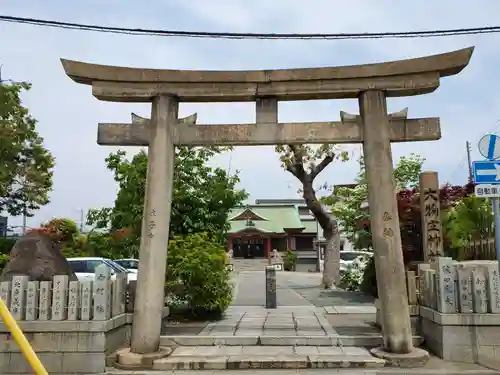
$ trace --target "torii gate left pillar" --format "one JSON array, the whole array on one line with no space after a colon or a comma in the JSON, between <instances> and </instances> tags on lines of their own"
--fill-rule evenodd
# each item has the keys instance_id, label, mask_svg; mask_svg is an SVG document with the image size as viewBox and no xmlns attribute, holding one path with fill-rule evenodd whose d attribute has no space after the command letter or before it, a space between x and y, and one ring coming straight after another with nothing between
<instances>
[{"instance_id":1,"label":"torii gate left pillar","mask_svg":"<svg viewBox=\"0 0 500 375\"><path fill-rule=\"evenodd\" d=\"M136 293L134 308L137 312L134 316L132 327L131 346L136 353L144 354L150 352L152 348L159 348L159 336L156 332L161 331L164 299L158 297L163 294L165 282L165 275L166 269L172 194L172 188L174 161L174 145L171 132L173 127L178 124L178 100L176 96L154 96L152 103L151 121L149 121L150 137L148 156L148 166L141 239L137 284L143 286L140 293Z\"/></svg>"}]
</instances>

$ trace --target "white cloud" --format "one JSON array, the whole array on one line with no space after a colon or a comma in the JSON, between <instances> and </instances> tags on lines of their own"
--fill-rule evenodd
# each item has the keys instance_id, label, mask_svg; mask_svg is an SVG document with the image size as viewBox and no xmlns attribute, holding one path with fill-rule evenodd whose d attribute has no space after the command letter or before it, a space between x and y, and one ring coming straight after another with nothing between
<instances>
[{"instance_id":1,"label":"white cloud","mask_svg":"<svg viewBox=\"0 0 500 375\"><path fill-rule=\"evenodd\" d=\"M500 116L497 110L500 99L493 84L500 56L496 48L500 37L496 35L463 36L449 38L327 41L249 40L220 40L143 37L42 28L31 26L0 23L2 51L3 77L33 82L33 89L24 99L39 122L39 129L57 160L54 190L51 203L30 220L31 226L56 215L78 218L78 209L112 204L116 188L110 172L105 169L104 158L113 149L96 145L96 122L128 121L131 110L148 116L150 106L99 102L93 98L89 87L78 85L65 76L59 61L60 57L105 64L157 68L200 69L249 69L349 65L415 57L444 52L472 45L477 45L471 64L460 75L445 79L437 92L426 96L394 99L389 102L390 111L409 106L410 117L441 116L443 139L439 141L393 145L395 159L412 151L427 157L427 167L438 170L442 181L451 179L455 183L464 183L467 175L465 163L465 140L476 141L483 133L500 128L493 126ZM145 6L139 2L105 1L67 2L58 0L47 3L27 0L2 4L3 14L137 28L250 32L330 33L391 31L473 27L496 24L500 3L490 0L476 3L446 0L430 2L404 2L393 0L323 1L271 0L220 0L204 1L152 0ZM298 184L292 176L283 171L272 147L242 147L212 160L214 165L241 171L242 184L254 197L295 197ZM338 119L340 110L358 112L356 100L280 103L280 121L330 121ZM254 106L251 102L226 104L182 104L181 116L197 110L203 123L233 123L255 121ZM331 183L350 183L357 172L356 162L328 167L319 179ZM474 157L478 156L473 142Z\"/></svg>"}]
</instances>

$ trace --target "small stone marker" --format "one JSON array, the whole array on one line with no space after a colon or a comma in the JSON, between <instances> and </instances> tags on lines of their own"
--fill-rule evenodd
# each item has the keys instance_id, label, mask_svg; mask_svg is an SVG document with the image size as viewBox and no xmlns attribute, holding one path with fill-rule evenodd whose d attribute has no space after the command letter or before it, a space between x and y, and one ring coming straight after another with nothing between
<instances>
[{"instance_id":1,"label":"small stone marker","mask_svg":"<svg viewBox=\"0 0 500 375\"><path fill-rule=\"evenodd\" d=\"M414 271L407 271L407 283L408 301L409 305L416 305L418 304L417 297L417 293L416 276Z\"/></svg>"},{"instance_id":2,"label":"small stone marker","mask_svg":"<svg viewBox=\"0 0 500 375\"><path fill-rule=\"evenodd\" d=\"M432 308L437 311L437 306L439 294L436 270L431 270L431 284Z\"/></svg>"},{"instance_id":3,"label":"small stone marker","mask_svg":"<svg viewBox=\"0 0 500 375\"><path fill-rule=\"evenodd\" d=\"M427 282L425 271L429 269L430 269L430 265L425 263L422 263L418 264L417 274L419 279L419 295L420 305L428 307L428 286L426 280Z\"/></svg>"},{"instance_id":4,"label":"small stone marker","mask_svg":"<svg viewBox=\"0 0 500 375\"><path fill-rule=\"evenodd\" d=\"M473 302L472 298L473 294L472 289L472 269L469 267L467 267L463 264L458 264L457 268L459 288L459 297L460 313L473 313Z\"/></svg>"},{"instance_id":5,"label":"small stone marker","mask_svg":"<svg viewBox=\"0 0 500 375\"><path fill-rule=\"evenodd\" d=\"M436 309L437 299L436 292L437 294L436 287L436 270L430 269L423 269L424 284L426 288L425 291L425 298L426 306L432 309Z\"/></svg>"},{"instance_id":6,"label":"small stone marker","mask_svg":"<svg viewBox=\"0 0 500 375\"><path fill-rule=\"evenodd\" d=\"M91 320L93 316L93 281L83 281L79 284L81 284L81 320Z\"/></svg>"},{"instance_id":7,"label":"small stone marker","mask_svg":"<svg viewBox=\"0 0 500 375\"><path fill-rule=\"evenodd\" d=\"M112 292L113 299L111 304L112 314L113 317L121 314L125 312L125 294L126 282L127 278L125 273L118 273L116 276L116 280L114 280L112 284L113 294Z\"/></svg>"},{"instance_id":8,"label":"small stone marker","mask_svg":"<svg viewBox=\"0 0 500 375\"><path fill-rule=\"evenodd\" d=\"M487 313L488 308L487 305L487 293L486 289L487 285L485 273L482 267L479 267L472 270L472 277L473 305L473 309L475 313Z\"/></svg>"},{"instance_id":9,"label":"small stone marker","mask_svg":"<svg viewBox=\"0 0 500 375\"><path fill-rule=\"evenodd\" d=\"M51 319L57 321L66 320L67 316L68 289L69 276L65 275L56 275L53 279L52 309L52 315Z\"/></svg>"},{"instance_id":10,"label":"small stone marker","mask_svg":"<svg viewBox=\"0 0 500 375\"><path fill-rule=\"evenodd\" d=\"M111 284L110 286L111 274L111 268L104 264L102 264L95 268L94 295L94 299L93 320L107 320L111 318L110 304Z\"/></svg>"},{"instance_id":11,"label":"small stone marker","mask_svg":"<svg viewBox=\"0 0 500 375\"><path fill-rule=\"evenodd\" d=\"M11 293L12 283L9 281L3 281L5 282L0 282L0 297L4 302L9 309L10 307L11 297Z\"/></svg>"},{"instance_id":12,"label":"small stone marker","mask_svg":"<svg viewBox=\"0 0 500 375\"><path fill-rule=\"evenodd\" d=\"M449 257L439 257L436 259L437 263L437 291L438 289L437 310L440 312L449 314L457 312L457 305L455 287L455 280L457 276L456 268L453 259Z\"/></svg>"},{"instance_id":13,"label":"small stone marker","mask_svg":"<svg viewBox=\"0 0 500 375\"><path fill-rule=\"evenodd\" d=\"M272 309L277 308L276 274L276 268L273 266L266 266L265 272L266 282L266 309Z\"/></svg>"},{"instance_id":14,"label":"small stone marker","mask_svg":"<svg viewBox=\"0 0 500 375\"><path fill-rule=\"evenodd\" d=\"M25 319L28 321L33 321L38 319L39 299L39 281L29 281L27 285L26 308L26 315Z\"/></svg>"},{"instance_id":15,"label":"small stone marker","mask_svg":"<svg viewBox=\"0 0 500 375\"><path fill-rule=\"evenodd\" d=\"M430 308L434 308L433 307L434 292L432 282L433 284L433 279L432 274L433 270L429 268L424 270L424 274L426 289L426 293L425 298L426 302L426 306Z\"/></svg>"},{"instance_id":16,"label":"small stone marker","mask_svg":"<svg viewBox=\"0 0 500 375\"><path fill-rule=\"evenodd\" d=\"M79 320L80 314L80 302L81 300L80 295L81 289L80 282L76 281L69 281L68 304L68 315L67 320Z\"/></svg>"},{"instance_id":17,"label":"small stone marker","mask_svg":"<svg viewBox=\"0 0 500 375\"><path fill-rule=\"evenodd\" d=\"M135 280L131 280L127 285L126 307L126 312L129 313L133 313L134 309L137 281Z\"/></svg>"},{"instance_id":18,"label":"small stone marker","mask_svg":"<svg viewBox=\"0 0 500 375\"><path fill-rule=\"evenodd\" d=\"M486 266L487 284L488 310L488 312L497 314L500 313L500 282L498 266L496 262Z\"/></svg>"},{"instance_id":19,"label":"small stone marker","mask_svg":"<svg viewBox=\"0 0 500 375\"><path fill-rule=\"evenodd\" d=\"M12 281L12 285L11 302L10 311L14 319L18 321L24 320L25 316L25 309L26 293L27 285L29 280L29 276L13 276Z\"/></svg>"},{"instance_id":20,"label":"small stone marker","mask_svg":"<svg viewBox=\"0 0 500 375\"><path fill-rule=\"evenodd\" d=\"M46 321L50 319L51 317L52 286L52 282L48 281L40 281L39 308L39 313L38 320Z\"/></svg>"}]
</instances>

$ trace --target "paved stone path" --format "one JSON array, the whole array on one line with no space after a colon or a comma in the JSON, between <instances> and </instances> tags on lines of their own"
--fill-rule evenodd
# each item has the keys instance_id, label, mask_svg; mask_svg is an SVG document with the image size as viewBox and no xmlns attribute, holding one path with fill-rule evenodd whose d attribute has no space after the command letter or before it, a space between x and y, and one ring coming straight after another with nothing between
<instances>
[{"instance_id":1,"label":"paved stone path","mask_svg":"<svg viewBox=\"0 0 500 375\"><path fill-rule=\"evenodd\" d=\"M235 297L231 306L265 306L265 271L246 271L239 273L236 277ZM277 298L279 306L305 306L312 305L307 299L303 297L288 286L290 277L288 272L277 272ZM299 282L307 285L310 284L318 287L320 280L317 276L312 278L301 277Z\"/></svg>"},{"instance_id":2,"label":"paved stone path","mask_svg":"<svg viewBox=\"0 0 500 375\"><path fill-rule=\"evenodd\" d=\"M208 324L204 330L200 332L200 335L222 336L321 336L334 335L337 333L331 327L328 321L322 314L318 314L314 307L311 309L300 309L296 312L287 312L272 310L250 310L230 309L222 320Z\"/></svg>"},{"instance_id":3,"label":"paved stone path","mask_svg":"<svg viewBox=\"0 0 500 375\"><path fill-rule=\"evenodd\" d=\"M215 374L224 369L224 375L231 375L235 369L260 369L260 373L266 375L272 369L274 375L313 374L333 373L355 375L390 373L394 375L411 374L437 374L464 373L476 375L496 373L475 365L464 364L454 365L433 357L425 369L408 369L377 368L384 365L383 361L371 356L367 347L381 346L382 340L381 333L370 324L375 319L375 309L370 298L359 294L339 291L324 291L320 289L321 274L277 273L278 309L265 309L265 280L263 271L245 271L234 275L235 291L234 301L222 320L207 323L199 333L175 334L162 337L160 345L177 347L169 357L155 361L154 368L164 374L187 375L193 370L202 375ZM133 373L149 375L150 371ZM421 342L416 338L415 346Z\"/></svg>"},{"instance_id":4,"label":"paved stone path","mask_svg":"<svg viewBox=\"0 0 500 375\"><path fill-rule=\"evenodd\" d=\"M206 323L203 327L198 326L199 331L191 329L182 332L182 327L169 333L175 344L191 346L202 345L228 345L232 346L243 345L272 345L276 346L297 345L326 346L358 345L377 346L381 341L380 330L371 324L375 319L375 309L374 304L330 306L316 306L293 290L291 286L315 288L317 292L321 291L320 286L321 274L277 272L277 281L278 307L274 309L265 309L265 276L263 271L244 271L234 276L234 301L221 320ZM350 321L356 322L351 326Z\"/></svg>"},{"instance_id":5,"label":"paved stone path","mask_svg":"<svg viewBox=\"0 0 500 375\"><path fill-rule=\"evenodd\" d=\"M322 274L318 273L282 272L277 272L277 292L278 306L315 306L319 307L334 306L365 305L373 305L374 299L359 292L348 292L339 290L326 291L320 287ZM235 292L235 296L232 306L265 306L265 275L264 271L245 271L235 275L234 281L236 285Z\"/></svg>"}]
</instances>

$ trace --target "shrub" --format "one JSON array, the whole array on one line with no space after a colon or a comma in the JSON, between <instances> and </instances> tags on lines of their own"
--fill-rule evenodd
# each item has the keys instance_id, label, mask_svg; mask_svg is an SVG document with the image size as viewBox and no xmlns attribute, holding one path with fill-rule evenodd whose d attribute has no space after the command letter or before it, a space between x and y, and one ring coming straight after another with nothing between
<instances>
[{"instance_id":1,"label":"shrub","mask_svg":"<svg viewBox=\"0 0 500 375\"><path fill-rule=\"evenodd\" d=\"M16 241L16 239L12 238L0 238L0 254L4 254L9 255Z\"/></svg>"},{"instance_id":2,"label":"shrub","mask_svg":"<svg viewBox=\"0 0 500 375\"><path fill-rule=\"evenodd\" d=\"M185 236L176 236L169 241L169 247L167 265L168 269L167 276L167 288L170 292L168 298L172 300L179 300L184 301L193 316L201 317L209 315L213 316L222 314L229 306L232 300L232 287L230 283L230 272L226 266L228 261L225 249L219 243L214 241L206 233L198 233Z\"/></svg>"},{"instance_id":3,"label":"shrub","mask_svg":"<svg viewBox=\"0 0 500 375\"><path fill-rule=\"evenodd\" d=\"M6 265L8 261L9 255L7 254L0 254L0 273Z\"/></svg>"},{"instance_id":4,"label":"shrub","mask_svg":"<svg viewBox=\"0 0 500 375\"><path fill-rule=\"evenodd\" d=\"M361 286L364 280L364 273L366 269L371 257L365 256L357 257L342 275L339 286L344 289L348 291L361 291Z\"/></svg>"},{"instance_id":5,"label":"shrub","mask_svg":"<svg viewBox=\"0 0 500 375\"><path fill-rule=\"evenodd\" d=\"M290 250L286 250L285 255L284 253L283 261L284 265L283 266L285 271L294 271L296 266L297 260L297 256L294 252Z\"/></svg>"},{"instance_id":6,"label":"shrub","mask_svg":"<svg viewBox=\"0 0 500 375\"><path fill-rule=\"evenodd\" d=\"M378 294L376 274L374 257L371 257L368 261L364 270L363 277L360 287L360 291L373 297L378 299Z\"/></svg>"}]
</instances>

